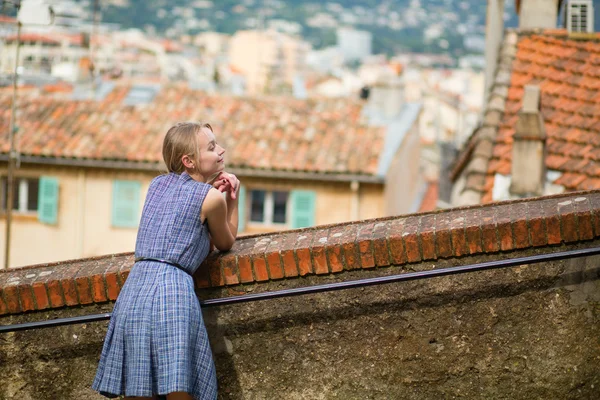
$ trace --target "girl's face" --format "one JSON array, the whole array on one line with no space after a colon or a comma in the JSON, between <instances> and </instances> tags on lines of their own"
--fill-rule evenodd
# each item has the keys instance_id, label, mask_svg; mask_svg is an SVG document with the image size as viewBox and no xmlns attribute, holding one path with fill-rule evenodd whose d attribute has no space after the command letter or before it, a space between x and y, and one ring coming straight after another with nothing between
<instances>
[{"instance_id":1,"label":"girl's face","mask_svg":"<svg viewBox=\"0 0 600 400\"><path fill-rule=\"evenodd\" d=\"M225 165L224 158L225 149L220 146L216 141L214 133L208 128L204 126L198 134L199 135L198 142L199 146L198 153L199 172L205 180L206 180L224 170Z\"/></svg>"}]
</instances>

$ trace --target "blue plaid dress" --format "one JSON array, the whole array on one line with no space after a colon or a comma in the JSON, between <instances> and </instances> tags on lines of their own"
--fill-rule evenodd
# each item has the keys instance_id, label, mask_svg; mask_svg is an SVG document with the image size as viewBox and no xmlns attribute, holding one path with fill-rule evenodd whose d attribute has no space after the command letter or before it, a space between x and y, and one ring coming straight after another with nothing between
<instances>
[{"instance_id":1,"label":"blue plaid dress","mask_svg":"<svg viewBox=\"0 0 600 400\"><path fill-rule=\"evenodd\" d=\"M133 267L114 306L96 375L92 388L107 397L165 395L172 392L186 392L198 400L217 399L216 375L211 351L198 300L194 291L194 283L191 276L209 253L210 247L208 227L200 221L201 206L211 186L194 180L186 173L179 174L172 173L155 178L150 185L143 210L137 238L135 256L165 259L180 264L188 273L169 264L153 261L139 261Z\"/></svg>"}]
</instances>

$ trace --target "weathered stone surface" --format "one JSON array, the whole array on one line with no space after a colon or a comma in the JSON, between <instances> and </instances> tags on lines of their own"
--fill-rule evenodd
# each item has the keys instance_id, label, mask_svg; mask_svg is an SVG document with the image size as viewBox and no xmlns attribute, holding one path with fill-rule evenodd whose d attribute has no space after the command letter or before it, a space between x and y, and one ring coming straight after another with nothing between
<instances>
[{"instance_id":1,"label":"weathered stone surface","mask_svg":"<svg viewBox=\"0 0 600 400\"><path fill-rule=\"evenodd\" d=\"M206 309L205 320L210 334L218 372L221 399L439 399L462 398L509 399L593 399L600 388L600 280L599 256L580 259L385 285ZM0 338L0 399L44 400L103 399L90 389L99 357L107 322L4 334ZM238 294L248 290L256 292L403 272L398 267L389 267L226 288L199 292L201 297L218 297ZM110 311L110 304L15 315L0 319L0 323L5 324ZM480 256L409 265L411 269L421 270L500 258L495 254L488 257ZM502 254L502 258L535 253L538 249Z\"/></svg>"}]
</instances>

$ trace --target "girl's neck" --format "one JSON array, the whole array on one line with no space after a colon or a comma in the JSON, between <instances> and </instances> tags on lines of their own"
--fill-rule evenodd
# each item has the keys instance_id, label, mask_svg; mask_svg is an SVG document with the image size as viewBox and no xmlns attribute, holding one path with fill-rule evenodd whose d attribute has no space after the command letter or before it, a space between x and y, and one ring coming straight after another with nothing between
<instances>
[{"instance_id":1,"label":"girl's neck","mask_svg":"<svg viewBox=\"0 0 600 400\"><path fill-rule=\"evenodd\" d=\"M200 182L207 183L208 179L198 172L196 171L188 171L190 170L186 171L189 176L196 181Z\"/></svg>"}]
</instances>

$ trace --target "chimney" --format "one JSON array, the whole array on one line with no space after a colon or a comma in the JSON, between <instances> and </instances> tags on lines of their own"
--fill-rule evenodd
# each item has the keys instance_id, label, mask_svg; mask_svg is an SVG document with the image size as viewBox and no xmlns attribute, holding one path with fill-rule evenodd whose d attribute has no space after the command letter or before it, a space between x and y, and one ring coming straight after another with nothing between
<instances>
[{"instance_id":1,"label":"chimney","mask_svg":"<svg viewBox=\"0 0 600 400\"><path fill-rule=\"evenodd\" d=\"M496 70L500 49L504 34L504 0L487 0L486 24L485 45L485 86L484 101L487 101Z\"/></svg>"},{"instance_id":2,"label":"chimney","mask_svg":"<svg viewBox=\"0 0 600 400\"><path fill-rule=\"evenodd\" d=\"M563 0L516 0L515 5L517 13L519 17L519 28L522 29L549 28L556 28L557 26L558 11Z\"/></svg>"},{"instance_id":3,"label":"chimney","mask_svg":"<svg viewBox=\"0 0 600 400\"><path fill-rule=\"evenodd\" d=\"M375 124L392 120L401 114L404 103L404 83L401 77L397 76L388 76L376 82L370 89L368 96L367 105L371 122Z\"/></svg>"},{"instance_id":4,"label":"chimney","mask_svg":"<svg viewBox=\"0 0 600 400\"><path fill-rule=\"evenodd\" d=\"M514 136L511 178L510 194L523 197L538 196L543 194L546 171L545 164L546 148L545 144L546 140L544 121L540 111L541 95L539 86L526 85L522 108L519 113Z\"/></svg>"},{"instance_id":5,"label":"chimney","mask_svg":"<svg viewBox=\"0 0 600 400\"><path fill-rule=\"evenodd\" d=\"M594 13L592 0L568 0L563 13L563 18L564 26L570 33L574 32L585 33L594 33Z\"/></svg>"},{"instance_id":6,"label":"chimney","mask_svg":"<svg viewBox=\"0 0 600 400\"><path fill-rule=\"evenodd\" d=\"M82 56L79 61L77 68L77 82L91 82L93 78L93 68L94 70L93 64L91 60L88 56Z\"/></svg>"}]
</instances>

